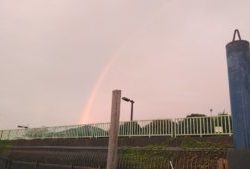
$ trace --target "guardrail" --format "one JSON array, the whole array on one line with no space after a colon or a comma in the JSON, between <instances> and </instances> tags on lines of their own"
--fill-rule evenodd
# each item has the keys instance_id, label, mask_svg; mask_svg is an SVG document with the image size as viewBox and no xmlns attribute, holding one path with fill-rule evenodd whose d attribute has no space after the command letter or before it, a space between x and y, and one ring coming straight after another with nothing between
<instances>
[{"instance_id":1,"label":"guardrail","mask_svg":"<svg viewBox=\"0 0 250 169\"><path fill-rule=\"evenodd\" d=\"M139 136L168 136L172 137L185 136L191 135L194 136L217 135L232 135L232 120L230 115L218 115L220 116L206 117L196 117L186 118L170 119L148 120L131 121L125 122L120 122L119 131L119 135L120 137L124 136L128 137ZM108 137L110 123L98 123L96 124L87 124L67 126L52 127L32 128L24 129L4 130L0 130L0 140L7 140L30 139L35 139L58 138L88 138L93 137L97 138L102 137Z\"/></svg>"}]
</instances>

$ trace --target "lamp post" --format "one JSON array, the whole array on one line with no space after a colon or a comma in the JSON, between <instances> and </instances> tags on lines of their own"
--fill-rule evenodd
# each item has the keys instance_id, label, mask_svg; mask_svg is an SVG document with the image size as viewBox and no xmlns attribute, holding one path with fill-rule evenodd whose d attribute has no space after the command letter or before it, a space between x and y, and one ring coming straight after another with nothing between
<instances>
[{"instance_id":1,"label":"lamp post","mask_svg":"<svg viewBox=\"0 0 250 169\"><path fill-rule=\"evenodd\" d=\"M30 127L26 126L23 126L19 125L16 127L24 129L28 129Z\"/></svg>"},{"instance_id":2,"label":"lamp post","mask_svg":"<svg viewBox=\"0 0 250 169\"><path fill-rule=\"evenodd\" d=\"M212 118L212 114L213 110L214 109L210 108L210 114Z\"/></svg>"},{"instance_id":3,"label":"lamp post","mask_svg":"<svg viewBox=\"0 0 250 169\"><path fill-rule=\"evenodd\" d=\"M132 100L126 97L122 97L122 101L123 100L127 102L130 102L131 104L131 110L130 121L133 121L133 111L134 103L136 103Z\"/></svg>"}]
</instances>

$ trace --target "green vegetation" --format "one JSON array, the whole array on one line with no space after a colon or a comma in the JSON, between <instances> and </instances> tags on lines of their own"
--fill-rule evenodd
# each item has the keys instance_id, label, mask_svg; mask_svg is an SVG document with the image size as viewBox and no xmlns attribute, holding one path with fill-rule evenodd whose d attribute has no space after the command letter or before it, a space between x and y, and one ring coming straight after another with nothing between
<instances>
[{"instance_id":1,"label":"green vegetation","mask_svg":"<svg viewBox=\"0 0 250 169\"><path fill-rule=\"evenodd\" d=\"M93 137L101 135L107 135L108 133L108 132L100 128L93 126L89 125L85 125L85 126L78 127L65 130L58 132L49 133L49 135L52 135L54 137L80 137L82 136Z\"/></svg>"},{"instance_id":2,"label":"green vegetation","mask_svg":"<svg viewBox=\"0 0 250 169\"><path fill-rule=\"evenodd\" d=\"M144 135L159 135L170 134L171 127L172 121L170 120L155 120L151 122L144 126L140 126L136 121L128 122L126 122L122 125L120 125L119 130L119 134L123 136Z\"/></svg>"},{"instance_id":3,"label":"green vegetation","mask_svg":"<svg viewBox=\"0 0 250 169\"><path fill-rule=\"evenodd\" d=\"M189 114L191 115L187 115L186 118L197 117L206 117L206 115L204 114Z\"/></svg>"},{"instance_id":4,"label":"green vegetation","mask_svg":"<svg viewBox=\"0 0 250 169\"><path fill-rule=\"evenodd\" d=\"M164 168L168 165L170 160L174 163L177 164L177 163L182 164L186 162L184 161L189 161L189 163L192 161L198 161L198 162L202 169L206 164L201 162L208 160L215 160L221 158L225 156L225 149L232 146L227 144L204 141L200 141L199 138L185 137L178 138L172 138L164 143L160 145L151 145L147 146L142 150L131 147L126 147L120 151L121 155L121 161L129 166L136 166L141 169L149 169L152 165L159 169ZM169 145L172 141L179 142L180 145L178 147L174 148Z\"/></svg>"},{"instance_id":5,"label":"green vegetation","mask_svg":"<svg viewBox=\"0 0 250 169\"><path fill-rule=\"evenodd\" d=\"M198 149L200 148L203 149L222 149L231 148L232 146L232 145L224 143L219 143L206 141L202 141L195 139L191 137L185 137L181 138L177 138L181 140L181 142L180 147L186 149L196 149L194 148Z\"/></svg>"},{"instance_id":6,"label":"green vegetation","mask_svg":"<svg viewBox=\"0 0 250 169\"><path fill-rule=\"evenodd\" d=\"M89 125L85 125L85 126L76 127L67 129L66 127L64 128L59 128L61 127L51 129L55 131L49 131L49 128L41 128L29 129L25 135L26 137L31 138L54 138L64 138L62 137L71 138L85 136L89 137L93 137L101 135L108 135L108 132L100 128ZM57 130L59 131L56 131Z\"/></svg>"},{"instance_id":7,"label":"green vegetation","mask_svg":"<svg viewBox=\"0 0 250 169\"><path fill-rule=\"evenodd\" d=\"M11 145L9 141L1 141L0 139L0 155L2 155L6 152L11 148Z\"/></svg>"},{"instance_id":8,"label":"green vegetation","mask_svg":"<svg viewBox=\"0 0 250 169\"><path fill-rule=\"evenodd\" d=\"M35 128L33 129L28 129L25 136L31 138L41 138L47 134L48 133L48 129L46 128Z\"/></svg>"},{"instance_id":9,"label":"green vegetation","mask_svg":"<svg viewBox=\"0 0 250 169\"><path fill-rule=\"evenodd\" d=\"M161 169L161 165L162 167L166 162L166 161L171 159L172 153L168 152L167 153L162 151L161 152L161 148L156 147L152 148L150 148L147 150L138 150L131 148L127 148L121 151L121 161L127 165L128 166L137 166L137 168L143 169L147 169L151 168L151 165L157 166L157 168Z\"/></svg>"}]
</instances>

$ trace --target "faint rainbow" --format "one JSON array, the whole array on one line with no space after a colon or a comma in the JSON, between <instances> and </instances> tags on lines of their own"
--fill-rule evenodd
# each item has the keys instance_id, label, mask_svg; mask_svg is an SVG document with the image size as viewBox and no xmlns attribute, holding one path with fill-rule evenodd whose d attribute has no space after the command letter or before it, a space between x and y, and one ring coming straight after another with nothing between
<instances>
[{"instance_id":1,"label":"faint rainbow","mask_svg":"<svg viewBox=\"0 0 250 169\"><path fill-rule=\"evenodd\" d=\"M85 123L89 122L90 118L91 117L89 117L94 103L97 93L104 79L112 66L116 61L119 55L119 51L124 48L128 41L137 36L134 35L141 35L138 33L142 33L142 29L138 29L137 31L124 41L120 47L116 50L114 54L111 58L110 60L104 68L100 75L95 84L88 100L85 107L83 112L81 114L80 123ZM151 20L156 14L160 13L161 10L158 9L154 11L153 14L149 20ZM160 7L160 9L164 8L166 1L163 1L163 3ZM150 25L150 23L147 24ZM144 24L143 26L145 26Z\"/></svg>"},{"instance_id":2,"label":"faint rainbow","mask_svg":"<svg viewBox=\"0 0 250 169\"><path fill-rule=\"evenodd\" d=\"M80 123L85 123L89 122L90 117L89 116L91 112L92 108L94 102L98 91L104 79L112 66L116 61L119 55L119 51L125 46L123 45L121 45L110 60L109 61L107 65L105 66L95 84L86 105L82 114L81 113Z\"/></svg>"}]
</instances>

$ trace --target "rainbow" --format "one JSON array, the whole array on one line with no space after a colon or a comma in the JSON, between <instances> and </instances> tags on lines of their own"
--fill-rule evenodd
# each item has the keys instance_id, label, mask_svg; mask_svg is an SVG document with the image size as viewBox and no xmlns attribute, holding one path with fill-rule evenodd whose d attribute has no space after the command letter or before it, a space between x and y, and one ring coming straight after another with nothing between
<instances>
[{"instance_id":1,"label":"rainbow","mask_svg":"<svg viewBox=\"0 0 250 169\"><path fill-rule=\"evenodd\" d=\"M122 49L125 49L126 45L126 44L130 44L127 42L129 42L134 39L139 35L143 34L145 30L142 32L143 29L142 30L140 26L134 33L126 39L125 40L117 49L114 53L114 54L106 65L103 70L100 74L93 88L85 107L83 112L81 114L80 120L80 124L85 123L89 123L90 121L90 116L94 102L100 87L113 64L114 64L119 57L120 56L119 53ZM152 16L147 20L152 21L155 16L161 12L162 11L158 9L154 9L156 10L152 12ZM159 6L160 9L164 9L164 5L167 3L164 1L161 2L164 3ZM147 23L142 26L143 28L148 27L151 23Z\"/></svg>"},{"instance_id":2,"label":"rainbow","mask_svg":"<svg viewBox=\"0 0 250 169\"><path fill-rule=\"evenodd\" d=\"M119 55L117 54L115 54L110 60L106 66L105 66L103 70L99 76L95 85L93 88L89 98L82 114L81 113L80 123L88 123L90 120L90 115L95 99L100 87L104 80L107 74L112 66L116 61Z\"/></svg>"}]
</instances>

